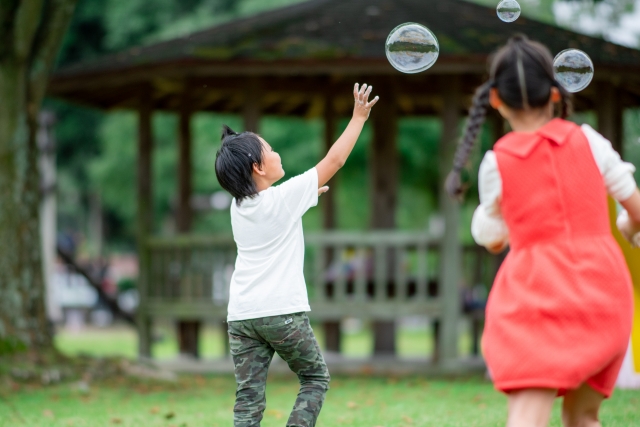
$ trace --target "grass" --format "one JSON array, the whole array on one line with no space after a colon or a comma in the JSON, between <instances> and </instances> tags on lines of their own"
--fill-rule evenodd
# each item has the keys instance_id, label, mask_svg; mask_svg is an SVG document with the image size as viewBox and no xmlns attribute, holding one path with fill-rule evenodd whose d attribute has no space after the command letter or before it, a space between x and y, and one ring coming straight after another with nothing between
<instances>
[{"instance_id":1,"label":"grass","mask_svg":"<svg viewBox=\"0 0 640 427\"><path fill-rule=\"evenodd\" d=\"M10 395L0 395L0 426L61 427L232 427L235 382L232 375L221 376L184 376L174 385L139 382L123 378L116 378L92 386L88 392L79 389L75 383L52 387L15 386ZM506 398L494 391L491 384L482 378L450 380L431 380L419 377L399 378L334 377L317 427L410 427L427 426L450 427L496 427L504 425L506 414ZM135 358L137 343L135 332L126 328L88 329L77 332L62 330L56 334L56 346L64 353L71 355L82 353L98 356L115 355ZM282 427L285 423L298 389L296 378L276 376L269 378L267 394L268 404L261 427ZM604 403L602 414L603 425L609 427L625 427L640 426L637 411L640 402L640 391L617 391L612 399ZM398 349L402 357L426 355L432 352L432 337L427 325L399 328ZM366 328L355 328L344 335L344 353L350 357L365 357L371 354L372 337ZM201 351L204 357L221 356L224 350L222 329L206 326L201 341ZM157 333L165 338L154 344L154 357L169 358L178 354L172 325L166 324L158 327ZM554 409L553 427L559 427L559 400ZM469 349L468 335L461 334L460 349ZM319 342L324 342L321 328L315 327Z\"/></svg>"},{"instance_id":2,"label":"grass","mask_svg":"<svg viewBox=\"0 0 640 427\"><path fill-rule=\"evenodd\" d=\"M231 427L235 385L232 376L216 377L187 376L181 378L178 384L172 386L137 383L122 378L95 385L87 392L80 392L74 384L45 388L23 388L0 400L0 427L28 426L35 427ZM479 378L447 381L418 378L397 379L393 378L360 378L334 378L317 426L390 427L436 426L441 427L496 427L505 425L506 398L494 391L489 383ZM267 409L261 427L283 427L297 392L297 381L289 377L274 377L269 379L267 394ZM602 412L603 425L609 427L627 427L639 425L637 411L640 400L640 391L617 391L611 400L605 402ZM559 402L557 402L551 427L559 427Z\"/></svg>"},{"instance_id":3,"label":"grass","mask_svg":"<svg viewBox=\"0 0 640 427\"><path fill-rule=\"evenodd\" d=\"M137 356L137 336L133 329L125 327L103 329L92 328L79 331L72 331L63 329L57 332L55 340L56 346L63 354L71 355L86 354L96 356L116 355L132 358ZM433 348L433 341L430 329L425 323L409 327L401 327L398 332L397 343L399 355L406 357L431 355ZM349 332L345 332L343 342L343 353L348 357L366 357L370 355L373 347L373 337L367 328L358 328ZM222 332L222 328L207 325L204 329L201 339L201 354L203 358L213 358L222 356L225 350ZM174 331L171 324L161 324L157 329L156 334L163 338L153 346L153 357L160 359L174 358L178 353L178 349ZM460 348L463 354L469 354L470 339L468 334L462 334L460 341ZM314 325L314 331L320 344L324 348L324 338L321 327Z\"/></svg>"}]
</instances>

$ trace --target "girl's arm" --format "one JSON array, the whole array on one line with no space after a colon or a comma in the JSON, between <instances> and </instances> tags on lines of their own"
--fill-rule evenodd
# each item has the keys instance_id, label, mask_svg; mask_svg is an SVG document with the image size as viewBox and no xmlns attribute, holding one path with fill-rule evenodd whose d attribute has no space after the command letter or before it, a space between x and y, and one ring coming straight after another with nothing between
<instances>
[{"instance_id":1,"label":"girl's arm","mask_svg":"<svg viewBox=\"0 0 640 427\"><path fill-rule=\"evenodd\" d=\"M586 123L581 127L589 143L594 158L603 178L608 193L626 209L620 215L617 222L618 227L625 238L634 244L634 235L637 239L635 245L640 246L640 194L633 176L636 168L631 164L623 161L620 156L613 148L610 142Z\"/></svg>"},{"instance_id":2,"label":"girl's arm","mask_svg":"<svg viewBox=\"0 0 640 427\"><path fill-rule=\"evenodd\" d=\"M352 119L343 133L340 137L333 145L325 157L317 164L316 168L318 175L318 186L321 187L330 180L345 163L352 150L373 107L380 98L376 96L370 103L368 100L372 87L365 84L360 89L357 83L354 87L354 92L355 104Z\"/></svg>"},{"instance_id":3,"label":"girl's arm","mask_svg":"<svg viewBox=\"0 0 640 427\"><path fill-rule=\"evenodd\" d=\"M502 179L497 166L497 161L495 155L492 151L488 151L482 161L479 172L479 186L480 204L474 213L471 226L472 235L477 244L484 246L492 253L498 253L503 251L509 244L509 232L500 210L500 202L502 194Z\"/></svg>"},{"instance_id":4,"label":"girl's arm","mask_svg":"<svg viewBox=\"0 0 640 427\"><path fill-rule=\"evenodd\" d=\"M625 238L636 246L640 246L640 190L636 189L632 196L624 201L620 202L626 211L626 215L622 214L618 222L618 227Z\"/></svg>"}]
</instances>

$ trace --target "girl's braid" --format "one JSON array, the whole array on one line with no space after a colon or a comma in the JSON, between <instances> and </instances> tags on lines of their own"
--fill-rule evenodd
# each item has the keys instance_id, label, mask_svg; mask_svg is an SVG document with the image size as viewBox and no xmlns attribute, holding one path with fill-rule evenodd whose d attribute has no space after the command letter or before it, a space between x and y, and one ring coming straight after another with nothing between
<instances>
[{"instance_id":1,"label":"girl's braid","mask_svg":"<svg viewBox=\"0 0 640 427\"><path fill-rule=\"evenodd\" d=\"M454 158L453 165L453 169L449 174L445 183L445 189L451 196L460 197L464 192L461 180L461 173L467 163L481 127L485 120L489 101L490 91L494 84L491 80L478 88L475 92L463 135L458 145Z\"/></svg>"},{"instance_id":2,"label":"girl's braid","mask_svg":"<svg viewBox=\"0 0 640 427\"><path fill-rule=\"evenodd\" d=\"M557 83L557 87L561 94L561 111L560 115L562 119L566 119L572 112L572 107L571 96L569 92L560 84L555 80L553 81Z\"/></svg>"}]
</instances>

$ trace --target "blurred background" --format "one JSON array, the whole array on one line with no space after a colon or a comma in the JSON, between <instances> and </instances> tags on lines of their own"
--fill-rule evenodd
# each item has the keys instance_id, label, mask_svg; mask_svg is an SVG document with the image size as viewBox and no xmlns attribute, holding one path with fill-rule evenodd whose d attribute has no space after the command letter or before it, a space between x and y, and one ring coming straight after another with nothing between
<instances>
[{"instance_id":1,"label":"blurred background","mask_svg":"<svg viewBox=\"0 0 640 427\"><path fill-rule=\"evenodd\" d=\"M230 197L217 183L213 166L223 124L260 133L280 155L288 178L314 167L347 124L352 112L352 84L369 82L380 98L349 160L329 184L331 188L303 218L305 233L305 279L312 309L309 315L333 377L321 423L356 427L434 425L503 425L505 397L491 389L480 349L487 295L505 254L492 255L474 243L469 232L472 214L478 202L477 175L480 158L510 128L497 113L490 111L463 177L469 191L460 204L442 191L475 89L485 81L487 57L518 31L546 44L554 55L568 48L585 50L594 62L595 76L589 87L574 95L575 123L588 123L607 137L623 158L640 168L640 0L520 0L523 15L509 25L497 18L494 0L0 0L0 328L0 426L229 426L232 420L235 384L225 323L229 286L236 253L230 227ZM439 40L439 59L425 72L409 75L393 68L385 53L385 40L398 25L415 21L427 26ZM265 427L282 425L298 385L284 362L276 358L270 371ZM621 390L602 410L605 425L636 426L639 390ZM629 351L618 386L640 389ZM45 72L53 62L67 20L71 19L50 77ZM640 262L630 262L636 281L640 285ZM46 87L47 91L40 113L36 110ZM559 426L560 404L553 412ZM36 273L44 263L44 280Z\"/></svg>"},{"instance_id":2,"label":"blurred background","mask_svg":"<svg viewBox=\"0 0 640 427\"><path fill-rule=\"evenodd\" d=\"M118 109L102 110L49 97L42 106L47 115L46 136L55 147L53 187L55 191L55 233L58 246L72 256L74 266L58 257L50 276L49 309L57 325L56 346L66 354L117 354L134 357L138 350L136 331L114 313L113 309L88 282L89 277L126 313L134 314L139 300L137 289L140 269L136 241L138 227L136 194L138 123L138 112ZM294 0L79 0L56 65L59 70L73 64L89 62L108 54L173 39L257 13L298 3ZM397 142L399 165L395 230L437 232L443 221L439 205L441 119L436 116L399 118ZM215 179L214 162L222 123L240 131L245 127L242 115L195 111L191 120L192 160L191 235L230 234L229 198ZM600 1L521 0L523 16L630 47L640 47L640 0ZM166 237L178 235L176 220L178 201L177 187L179 114L159 110L152 117L154 147L152 168L153 196L152 200L153 234ZM364 231L370 228L372 214L368 167L371 155L372 124L368 123L356 148L332 186L335 210L332 228L338 231ZM325 151L325 123L323 117L279 117L266 115L260 119L259 133L281 154L287 177L292 177L315 165ZM426 316L411 316L398 320L397 353L401 356L430 355L434 350L430 338L436 331ZM366 321L348 318L343 321L341 351L348 357L365 357L374 353L374 336ZM625 109L622 141L625 159L640 167L640 108ZM153 325L153 355L157 358L174 358L181 352L173 321L164 319ZM222 356L225 351L223 330L216 321L203 324L199 345L200 357ZM469 227L472 213L477 203L476 169L469 171L470 190L460 212L459 234L462 245L472 245ZM323 229L322 208L310 210L303 219L306 234ZM495 133L488 124L482 132L480 148L474 154L474 169L483 153L493 145ZM577 122L597 125L596 112L585 111L571 117ZM473 353L472 332L461 333L460 349L465 354ZM336 117L335 136L347 125L348 113ZM486 294L486 288L472 290L480 302ZM493 0L475 0L480 4L495 7ZM331 329L317 328L322 340ZM350 17L345 15L343 25L350 25Z\"/></svg>"}]
</instances>

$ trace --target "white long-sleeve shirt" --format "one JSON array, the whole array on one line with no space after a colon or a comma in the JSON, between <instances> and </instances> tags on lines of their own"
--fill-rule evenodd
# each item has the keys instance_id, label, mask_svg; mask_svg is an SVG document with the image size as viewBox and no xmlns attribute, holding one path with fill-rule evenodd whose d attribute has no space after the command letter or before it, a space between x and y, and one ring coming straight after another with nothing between
<instances>
[{"instance_id":1,"label":"white long-sleeve shirt","mask_svg":"<svg viewBox=\"0 0 640 427\"><path fill-rule=\"evenodd\" d=\"M479 175L479 186L480 204L474 214L471 229L473 238L480 245L487 246L493 246L509 242L509 232L500 209L500 202L502 194L502 179L498 167L496 156L493 151L488 151L485 156L480 166ZM633 174L636 168L631 164L623 161L620 156L613 148L610 142L591 127L585 124L581 128L587 138L596 163L603 177L607 192L615 199L619 201L625 201L633 195L637 187Z\"/></svg>"}]
</instances>

